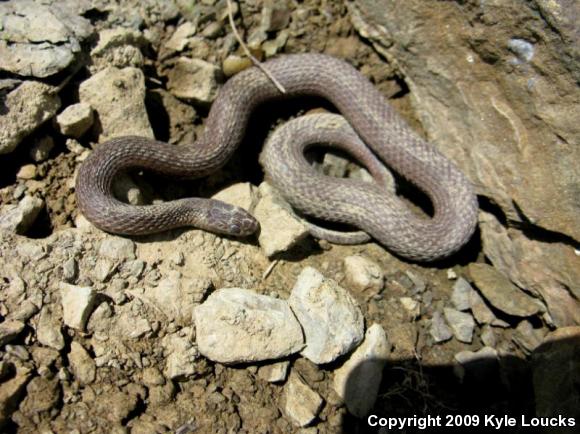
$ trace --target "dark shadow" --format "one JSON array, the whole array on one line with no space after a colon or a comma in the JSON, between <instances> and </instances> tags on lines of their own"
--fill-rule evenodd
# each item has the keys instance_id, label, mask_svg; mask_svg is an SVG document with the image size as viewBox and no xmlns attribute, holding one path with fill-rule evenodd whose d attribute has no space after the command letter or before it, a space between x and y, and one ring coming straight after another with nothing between
<instances>
[{"instance_id":1,"label":"dark shadow","mask_svg":"<svg viewBox=\"0 0 580 434\"><path fill-rule=\"evenodd\" d=\"M340 434L481 432L576 433L580 431L580 338L575 337L543 344L527 359L509 356L486 357L460 365L425 366L416 359L397 361L381 359L370 360L356 366L350 373L345 386L345 400L348 413L342 420ZM576 424L568 427L548 427L534 426L538 418L553 418L550 423ZM364 407L370 396L379 396L371 409ZM505 427L505 418L513 418L514 427ZM403 427L394 418L404 418L409 426ZM504 424L498 428L501 420Z\"/></svg>"}]
</instances>

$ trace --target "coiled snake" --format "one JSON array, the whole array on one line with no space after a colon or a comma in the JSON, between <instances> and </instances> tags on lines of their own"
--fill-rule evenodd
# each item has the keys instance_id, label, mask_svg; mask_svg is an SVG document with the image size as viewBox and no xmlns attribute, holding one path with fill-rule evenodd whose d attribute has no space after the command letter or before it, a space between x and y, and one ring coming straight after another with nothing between
<instances>
[{"instance_id":1,"label":"coiled snake","mask_svg":"<svg viewBox=\"0 0 580 434\"><path fill-rule=\"evenodd\" d=\"M284 96L258 68L251 68L236 75L223 86L211 108L203 134L192 146L172 146L162 142L134 136L116 138L97 147L80 167L76 184L76 192L80 210L95 226L112 233L132 235L154 233L181 226L192 226L222 234L245 236L256 232L260 225L246 210L211 199L188 198L158 204L135 206L119 201L112 194L113 179L118 172L133 168L142 168L181 178L198 178L210 174L225 164L242 140L250 115L256 106L269 100L301 95L321 96L331 101L344 118L330 115L293 121L274 134L261 156L267 175L291 204L305 213L322 219L350 224L363 230L395 253L413 260L435 260L452 254L468 241L476 227L477 203L471 184L458 168L410 129L373 85L346 62L321 54L284 55L265 64L286 90ZM308 165L303 155L305 147L317 143L335 144L356 155L363 141L383 162L427 194L432 202L434 211L433 218L419 216L379 184L323 176Z\"/></svg>"}]
</instances>

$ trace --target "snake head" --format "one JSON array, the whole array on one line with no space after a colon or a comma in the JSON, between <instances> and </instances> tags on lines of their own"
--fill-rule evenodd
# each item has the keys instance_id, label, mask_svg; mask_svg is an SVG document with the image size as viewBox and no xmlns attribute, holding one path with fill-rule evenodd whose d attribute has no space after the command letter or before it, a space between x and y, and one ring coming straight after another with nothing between
<instances>
[{"instance_id":1,"label":"snake head","mask_svg":"<svg viewBox=\"0 0 580 434\"><path fill-rule=\"evenodd\" d=\"M235 206L219 201L211 200L210 206L208 210L208 229L214 232L235 236L249 236L259 230L259 223L252 215L241 207Z\"/></svg>"}]
</instances>

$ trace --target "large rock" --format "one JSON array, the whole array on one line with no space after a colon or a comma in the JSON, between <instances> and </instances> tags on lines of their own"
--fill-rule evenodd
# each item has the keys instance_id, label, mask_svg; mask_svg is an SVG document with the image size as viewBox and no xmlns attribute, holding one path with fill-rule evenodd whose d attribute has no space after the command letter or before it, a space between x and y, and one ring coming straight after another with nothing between
<instances>
[{"instance_id":1,"label":"large rock","mask_svg":"<svg viewBox=\"0 0 580 434\"><path fill-rule=\"evenodd\" d=\"M411 92L412 101L430 140L461 167L478 187L479 193L494 199L510 220L529 222L580 239L580 206L577 199L580 172L576 170L580 155L579 137L580 94L576 85L580 77L577 24L579 9L578 2L558 0L549 2L543 1L508 0L500 2L484 2L477 5L411 0L403 3L386 0L355 0L354 21L360 32L373 40L377 48L389 59L394 59L404 73ZM541 47L534 41L542 41Z\"/></svg>"},{"instance_id":2,"label":"large rock","mask_svg":"<svg viewBox=\"0 0 580 434\"><path fill-rule=\"evenodd\" d=\"M194 309L194 318L198 346L200 353L211 360L223 363L236 363L260 361L281 358L301 350L305 346L301 327L286 301L258 294L249 290L238 288L225 288L213 292L204 303Z\"/></svg>"},{"instance_id":3,"label":"large rock","mask_svg":"<svg viewBox=\"0 0 580 434\"><path fill-rule=\"evenodd\" d=\"M0 69L23 76L29 76L43 78L56 74L73 63L81 51L80 43L92 34L93 28L89 21L76 13L68 7L62 7L56 2L52 5L42 4L29 0L14 0L0 3L0 59L1 57Z\"/></svg>"},{"instance_id":4,"label":"large rock","mask_svg":"<svg viewBox=\"0 0 580 434\"><path fill-rule=\"evenodd\" d=\"M137 68L129 67L123 68L109 67L94 75L80 85L79 94L81 102L88 103L97 113L102 131L99 138L100 142L117 136L134 135L153 138L153 132L148 117L144 102L145 96L145 84L143 72Z\"/></svg>"},{"instance_id":5,"label":"large rock","mask_svg":"<svg viewBox=\"0 0 580 434\"><path fill-rule=\"evenodd\" d=\"M300 353L305 357L317 364L329 363L353 349L362 341L364 334L364 320L361 310L353 297L333 280L325 278L322 274L312 267L306 267L298 277L288 301L303 329L307 346Z\"/></svg>"},{"instance_id":6,"label":"large rock","mask_svg":"<svg viewBox=\"0 0 580 434\"><path fill-rule=\"evenodd\" d=\"M8 153L14 150L24 138L45 122L54 116L61 105L61 101L57 93L57 88L46 84L34 81L28 81L22 83L8 94L3 101L3 107L0 111L0 154Z\"/></svg>"}]
</instances>

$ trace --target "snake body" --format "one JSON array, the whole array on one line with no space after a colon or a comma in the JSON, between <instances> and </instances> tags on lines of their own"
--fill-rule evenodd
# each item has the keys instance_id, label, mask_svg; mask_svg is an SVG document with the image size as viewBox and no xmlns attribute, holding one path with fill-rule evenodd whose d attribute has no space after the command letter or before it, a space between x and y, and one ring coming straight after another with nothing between
<instances>
[{"instance_id":1,"label":"snake body","mask_svg":"<svg viewBox=\"0 0 580 434\"><path fill-rule=\"evenodd\" d=\"M345 118L345 122L324 120L313 123L294 123L274 136L276 143L290 142L289 137L298 129L297 147L290 146L284 151L267 151L279 147L267 145L262 157L268 175L290 202L306 213L325 219L351 224L360 228L399 255L415 260L433 260L453 254L470 238L476 225L477 203L470 183L457 167L411 130L370 82L346 62L321 54L283 55L264 64L286 90L284 96L258 68L251 68L236 75L223 86L211 108L203 135L191 146L173 146L152 139L130 136L116 138L97 147L80 167L76 184L77 199L81 212L96 226L108 232L131 235L154 233L181 226L193 226L217 233L242 236L254 233L260 226L246 210L211 199L191 198L150 205L134 206L117 200L112 193L113 180L118 172L133 168L142 168L181 178L199 178L214 172L227 162L243 138L250 115L257 106L269 100L306 95L320 96L329 100ZM433 203L434 213L432 219L418 216L378 185L324 177L312 170L301 156L305 147L313 143L350 143L354 133L386 164L426 193Z\"/></svg>"}]
</instances>

